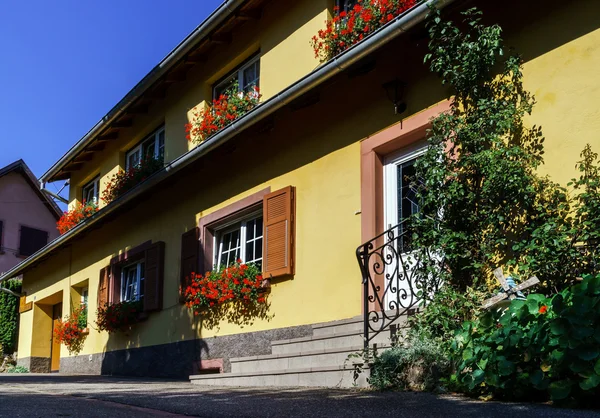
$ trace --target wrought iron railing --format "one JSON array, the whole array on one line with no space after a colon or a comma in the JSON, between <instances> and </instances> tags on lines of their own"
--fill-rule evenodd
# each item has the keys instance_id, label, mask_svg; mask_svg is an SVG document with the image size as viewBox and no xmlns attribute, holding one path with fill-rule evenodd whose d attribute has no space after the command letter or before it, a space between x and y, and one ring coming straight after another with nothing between
<instances>
[{"instance_id":1,"label":"wrought iron railing","mask_svg":"<svg viewBox=\"0 0 600 418\"><path fill-rule=\"evenodd\" d=\"M362 274L363 294L364 334L364 345L366 350L375 336L391 328L396 329L394 322L403 316L408 314L427 301L428 297L435 293L440 284L431 274L426 273L425 264L431 265L430 261L440 259L426 251L413 248L412 232L407 221L403 221L357 248L356 253Z\"/></svg>"}]
</instances>

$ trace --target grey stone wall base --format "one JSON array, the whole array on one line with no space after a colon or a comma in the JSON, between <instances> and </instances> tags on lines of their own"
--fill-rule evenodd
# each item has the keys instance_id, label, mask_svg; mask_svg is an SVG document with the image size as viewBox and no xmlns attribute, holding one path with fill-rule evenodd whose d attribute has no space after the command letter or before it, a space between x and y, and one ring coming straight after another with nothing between
<instances>
[{"instance_id":1,"label":"grey stone wall base","mask_svg":"<svg viewBox=\"0 0 600 418\"><path fill-rule=\"evenodd\" d=\"M277 329L247 333L184 341L146 347L112 351L104 353L89 355L72 356L61 359L60 368L60 373L79 374L94 374L187 379L190 375L200 373L200 360L217 359L223 359L223 370L228 373L231 369L230 358L258 355L271 354L271 341L303 337L312 335L312 329L310 325Z\"/></svg>"},{"instance_id":2,"label":"grey stone wall base","mask_svg":"<svg viewBox=\"0 0 600 418\"><path fill-rule=\"evenodd\" d=\"M24 358L17 358L17 366L22 366L28 369L32 373L50 373L50 358L36 357L26 357Z\"/></svg>"}]
</instances>

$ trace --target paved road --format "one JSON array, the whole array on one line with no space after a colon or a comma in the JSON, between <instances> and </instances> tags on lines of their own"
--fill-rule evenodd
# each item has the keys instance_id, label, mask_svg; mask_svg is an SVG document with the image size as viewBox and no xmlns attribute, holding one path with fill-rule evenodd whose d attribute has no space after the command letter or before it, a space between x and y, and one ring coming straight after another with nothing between
<instances>
[{"instance_id":1,"label":"paved road","mask_svg":"<svg viewBox=\"0 0 600 418\"><path fill-rule=\"evenodd\" d=\"M250 389L206 388L179 381L90 376L42 375L12 375L0 374L0 417L109 417L114 418L199 416L204 417L372 417L382 418L451 417L471 418L496 417L508 418L517 416L559 418L600 417L600 412L563 410L543 405L508 404L492 402L484 403L451 396L436 396L429 394L338 390L334 389L296 389L256 388Z\"/></svg>"}]
</instances>

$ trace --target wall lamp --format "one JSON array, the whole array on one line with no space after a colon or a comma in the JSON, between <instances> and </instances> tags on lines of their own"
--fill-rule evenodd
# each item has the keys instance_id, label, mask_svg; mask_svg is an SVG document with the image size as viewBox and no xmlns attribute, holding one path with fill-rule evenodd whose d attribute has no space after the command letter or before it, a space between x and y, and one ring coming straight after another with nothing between
<instances>
[{"instance_id":1,"label":"wall lamp","mask_svg":"<svg viewBox=\"0 0 600 418\"><path fill-rule=\"evenodd\" d=\"M385 90L388 98L394 105L394 112L396 115L401 114L406 111L407 107L404 96L406 91L406 83L398 79L396 79L391 81L387 82L382 86Z\"/></svg>"}]
</instances>

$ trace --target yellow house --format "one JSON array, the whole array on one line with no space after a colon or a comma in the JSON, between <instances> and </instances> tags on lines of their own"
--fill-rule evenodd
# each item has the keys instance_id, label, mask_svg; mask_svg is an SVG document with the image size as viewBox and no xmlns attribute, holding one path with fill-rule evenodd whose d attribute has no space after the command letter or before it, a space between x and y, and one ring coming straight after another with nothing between
<instances>
[{"instance_id":1,"label":"yellow house","mask_svg":"<svg viewBox=\"0 0 600 418\"><path fill-rule=\"evenodd\" d=\"M402 170L409 170L423 148L429 120L449 107L445 89L422 62L428 44L424 23L429 4L445 7L451 16L467 7L463 1L426 1L397 16L377 32L325 63L316 60L309 41L334 14L334 0L269 1L265 0L228 0L167 56L100 121L40 178L43 183L70 179L70 209L85 200L98 200L101 210L1 276L0 281L23 273L24 298L19 331L18 363L34 371L192 378L193 383L227 385L351 385L350 374L343 371L346 355L361 348L364 306L362 278L355 254L357 248L400 220ZM526 86L539 100L530 122L542 126L546 136L545 172L564 184L574 175L575 163L586 142L598 146L600 87L597 74L600 63L600 4L596 1L561 2L508 0L503 2L476 1L487 20L501 24L507 43L523 54ZM223 316L216 324L206 315L195 316L182 302L181 292L190 273L210 270L238 258L261 265L269 294L265 313L246 322ZM188 142L185 126L234 82L242 90L258 84L261 93L260 104L205 141ZM124 332L98 331L95 321L98 305L139 298L143 292L146 318ZM52 323L83 303L87 304L89 333L79 355L73 355L53 340ZM107 205L101 198L112 178L119 170L133 169L148 154L161 162L160 169ZM402 80L402 98L389 90L400 86L394 80ZM382 345L390 334L387 329L376 337ZM352 0L341 0L341 8L353 5Z\"/></svg>"}]
</instances>

